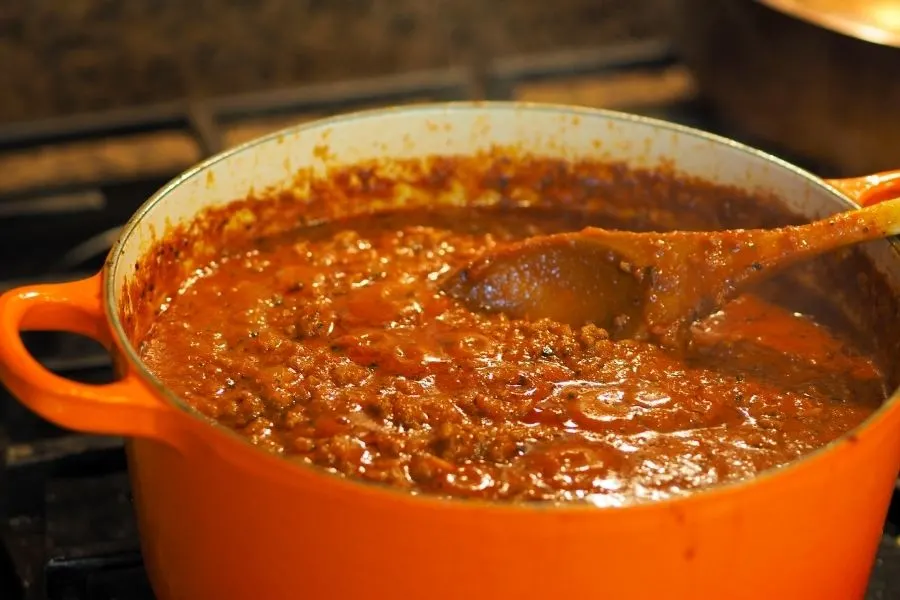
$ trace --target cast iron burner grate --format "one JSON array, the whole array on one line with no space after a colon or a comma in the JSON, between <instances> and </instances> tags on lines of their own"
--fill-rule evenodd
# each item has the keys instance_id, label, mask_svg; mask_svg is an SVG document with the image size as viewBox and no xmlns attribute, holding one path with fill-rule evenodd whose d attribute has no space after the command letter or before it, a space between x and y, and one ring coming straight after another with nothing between
<instances>
[{"instance_id":1,"label":"cast iron burner grate","mask_svg":"<svg viewBox=\"0 0 900 600\"><path fill-rule=\"evenodd\" d=\"M24 282L57 281L82 277L98 269L119 227L152 192L191 163L236 142L302 119L364 107L433 100L520 99L589 104L655 116L738 138L699 101L665 41L650 41L619 46L490 61L472 70L457 68L202 101L184 102L0 128L0 291ZM154 598L142 566L122 439L64 432L32 415L0 389L0 600L150 600ZM25 342L47 366L66 377L99 383L112 378L108 358L98 345L69 335L31 334ZM900 599L900 550L895 539L900 521L900 501L889 516L867 600ZM849 175L769 148L774 152L823 176ZM38 156L39 177L23 177L22 159ZM61 155L61 173L54 173L45 159L55 153ZM70 168L80 159L85 172ZM81 159L72 146L88 150ZM170 133L182 140L173 146ZM158 152L161 143L173 151ZM124 160L131 151L138 160Z\"/></svg>"}]
</instances>

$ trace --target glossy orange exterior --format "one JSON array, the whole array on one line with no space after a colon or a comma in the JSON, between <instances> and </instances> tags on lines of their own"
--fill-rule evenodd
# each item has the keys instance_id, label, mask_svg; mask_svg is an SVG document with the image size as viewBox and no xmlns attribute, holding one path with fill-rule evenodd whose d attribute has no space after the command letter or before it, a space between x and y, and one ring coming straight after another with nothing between
<instances>
[{"instance_id":1,"label":"glossy orange exterior","mask_svg":"<svg viewBox=\"0 0 900 600\"><path fill-rule=\"evenodd\" d=\"M852 199L861 206L866 206L894 198L900 197L900 171L889 171L856 178L827 181L833 186Z\"/></svg>"},{"instance_id":2,"label":"glossy orange exterior","mask_svg":"<svg viewBox=\"0 0 900 600\"><path fill-rule=\"evenodd\" d=\"M112 339L102 295L99 275L80 282L15 289L0 297L0 379L32 410L64 427L130 436L129 459L145 560L159 600L243 600L295 598L394 600L401 597L443 600L582 598L696 600L850 600L863 598L900 462L900 403L894 402L854 434L790 466L741 484L713 489L681 499L624 508L540 507L437 500L348 481L273 457L168 402L124 357L120 340ZM21 330L63 330L88 335L110 346L123 379L111 385L91 386L62 379L45 370L26 351L18 335ZM897 191L900 173L831 183L864 201Z\"/></svg>"}]
</instances>

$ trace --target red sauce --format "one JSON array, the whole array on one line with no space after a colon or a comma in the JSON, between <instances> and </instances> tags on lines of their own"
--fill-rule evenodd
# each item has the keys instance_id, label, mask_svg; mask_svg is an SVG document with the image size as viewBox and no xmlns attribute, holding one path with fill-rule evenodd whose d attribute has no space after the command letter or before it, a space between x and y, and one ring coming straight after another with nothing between
<instances>
[{"instance_id":1,"label":"red sauce","mask_svg":"<svg viewBox=\"0 0 900 600\"><path fill-rule=\"evenodd\" d=\"M439 292L440 277L489 248L534 234L576 230L592 223L590 214L518 208L500 209L448 208L400 211L331 221L233 246L186 282L154 321L139 347L143 360L162 381L202 413L234 429L262 448L357 479L384 483L418 493L503 500L588 501L605 506L663 498L721 483L746 479L817 449L862 422L885 398L885 383L874 363L823 326L755 295L743 295L694 327L694 345L678 352L640 341L614 341L597 326L574 327L547 319L533 322L474 312Z\"/></svg>"}]
</instances>

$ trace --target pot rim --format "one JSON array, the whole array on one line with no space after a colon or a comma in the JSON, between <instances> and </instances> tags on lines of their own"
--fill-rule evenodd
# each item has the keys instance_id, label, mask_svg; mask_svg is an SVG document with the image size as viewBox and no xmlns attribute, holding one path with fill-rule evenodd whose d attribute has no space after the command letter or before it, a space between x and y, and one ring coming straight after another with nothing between
<instances>
[{"instance_id":1,"label":"pot rim","mask_svg":"<svg viewBox=\"0 0 900 600\"><path fill-rule=\"evenodd\" d=\"M900 28L888 20L886 15L881 18L875 10L852 10L856 6L851 2L843 7L852 9L842 11L830 9L826 6L810 5L809 1L801 2L794 0L761 0L762 4L789 17L838 34L864 42L889 47L900 48Z\"/></svg>"},{"instance_id":2,"label":"pot rim","mask_svg":"<svg viewBox=\"0 0 900 600\"><path fill-rule=\"evenodd\" d=\"M748 479L717 484L666 498L612 506L597 506L588 501L556 502L515 502L438 496L430 494L414 494L394 486L339 475L322 468L268 453L225 425L205 416L172 391L146 367L125 332L115 300L115 275L122 263L119 259L131 237L137 233L145 217L167 196L183 184L230 158L285 135L399 113L422 115L473 111L520 110L566 114L573 116L598 117L623 123L648 125L657 129L656 133L669 132L712 142L764 160L812 184L849 210L860 207L849 197L823 179L783 159L723 136L660 119L612 110L561 104L508 101L455 101L423 103L361 110L296 124L248 141L210 157L170 180L141 205L124 225L103 266L101 298L114 340L132 372L169 408L174 408L210 430L240 443L244 450L255 452L254 460L273 459L289 469L338 480L359 491L388 493L394 498L420 503L431 502L435 507L450 508L480 507L508 511L551 512L650 510L661 507L673 509L691 502L708 500L735 493L789 474L835 451L842 445L881 422L900 402L900 388L893 391L867 419L830 442L781 466L768 469ZM900 261L900 244L892 240L886 240L892 246Z\"/></svg>"}]
</instances>

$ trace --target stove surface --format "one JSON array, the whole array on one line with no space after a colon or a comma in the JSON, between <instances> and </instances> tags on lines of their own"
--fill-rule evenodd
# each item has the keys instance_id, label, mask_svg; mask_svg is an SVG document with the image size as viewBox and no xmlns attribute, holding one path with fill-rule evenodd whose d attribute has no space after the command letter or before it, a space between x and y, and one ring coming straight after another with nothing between
<instances>
[{"instance_id":1,"label":"stove surface","mask_svg":"<svg viewBox=\"0 0 900 600\"><path fill-rule=\"evenodd\" d=\"M726 128L697 97L689 76L673 57L665 41L650 42L496 61L476 71L453 69L187 103L177 103L55 121L0 127L0 289L7 289L23 282L69 280L97 271L120 226L151 193L171 177L207 155L291 123L356 108L433 100L508 99L579 104L623 110L670 120L758 144ZM141 561L122 439L65 432L28 413L4 390L0 390L0 596L4 600L149 600L153 598ZM26 335L26 343L48 368L73 379L100 383L112 379L108 358L98 344L72 336L44 333ZM900 547L897 542L900 504L897 500L889 513L867 600L900 599ZM827 165L807 164L802 157L786 156L776 148L764 148L823 176L848 176Z\"/></svg>"}]
</instances>

